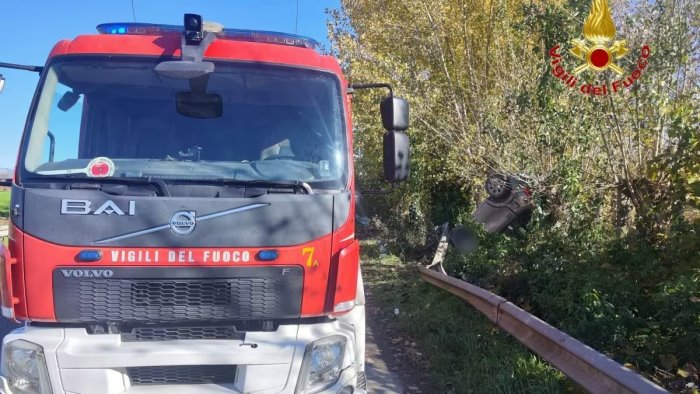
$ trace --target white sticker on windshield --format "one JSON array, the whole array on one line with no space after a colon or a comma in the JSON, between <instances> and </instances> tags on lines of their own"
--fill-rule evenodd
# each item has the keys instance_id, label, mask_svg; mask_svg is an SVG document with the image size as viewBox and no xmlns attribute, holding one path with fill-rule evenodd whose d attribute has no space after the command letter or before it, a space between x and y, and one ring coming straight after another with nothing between
<instances>
[{"instance_id":1,"label":"white sticker on windshield","mask_svg":"<svg viewBox=\"0 0 700 394\"><path fill-rule=\"evenodd\" d=\"M324 160L320 160L322 161L319 161L319 170L321 177L329 177L331 174L329 161Z\"/></svg>"}]
</instances>

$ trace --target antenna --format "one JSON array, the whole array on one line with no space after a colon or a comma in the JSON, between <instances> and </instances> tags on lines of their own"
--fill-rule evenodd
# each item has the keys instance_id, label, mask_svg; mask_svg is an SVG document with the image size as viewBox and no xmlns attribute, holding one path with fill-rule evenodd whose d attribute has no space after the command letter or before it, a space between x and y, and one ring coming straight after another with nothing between
<instances>
[{"instance_id":1,"label":"antenna","mask_svg":"<svg viewBox=\"0 0 700 394\"><path fill-rule=\"evenodd\" d=\"M131 0L132 15L134 20L135 23L136 21L136 17L134 4L134 0Z\"/></svg>"},{"instance_id":2,"label":"antenna","mask_svg":"<svg viewBox=\"0 0 700 394\"><path fill-rule=\"evenodd\" d=\"M299 0L296 0L296 9L295 26L295 34L298 34L298 27L299 9ZM133 3L133 0L132 1Z\"/></svg>"}]
</instances>

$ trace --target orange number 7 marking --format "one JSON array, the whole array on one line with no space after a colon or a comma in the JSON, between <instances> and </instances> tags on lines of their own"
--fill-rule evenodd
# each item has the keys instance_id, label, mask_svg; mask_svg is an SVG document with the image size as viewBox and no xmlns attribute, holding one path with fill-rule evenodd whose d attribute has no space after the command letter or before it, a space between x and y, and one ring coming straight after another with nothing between
<instances>
[{"instance_id":1,"label":"orange number 7 marking","mask_svg":"<svg viewBox=\"0 0 700 394\"><path fill-rule=\"evenodd\" d=\"M315 248L313 247L306 247L302 249L302 254L306 256L307 254L307 259L306 263L307 267L318 266L318 261L313 259Z\"/></svg>"}]
</instances>

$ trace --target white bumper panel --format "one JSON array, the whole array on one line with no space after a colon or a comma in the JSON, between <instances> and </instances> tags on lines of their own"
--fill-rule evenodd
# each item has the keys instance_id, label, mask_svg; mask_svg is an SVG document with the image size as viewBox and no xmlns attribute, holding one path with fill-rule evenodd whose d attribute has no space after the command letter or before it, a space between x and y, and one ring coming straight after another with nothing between
<instances>
[{"instance_id":1,"label":"white bumper panel","mask_svg":"<svg viewBox=\"0 0 700 394\"><path fill-rule=\"evenodd\" d=\"M123 393L128 394L160 394L164 393L173 394L190 394L194 393L215 394L229 394L232 392L239 392L234 389L220 385L208 384L210 385L170 385L133 387ZM11 394L4 377L0 377L0 393L7 393ZM338 384L325 392L337 392L339 389L348 385L355 386L351 379L345 384ZM368 394L365 390L354 388L353 394ZM78 393L64 392L67 394L76 394Z\"/></svg>"},{"instance_id":2,"label":"white bumper panel","mask_svg":"<svg viewBox=\"0 0 700 394\"><path fill-rule=\"evenodd\" d=\"M119 335L90 335L82 328L64 328L65 338L57 353L58 363L61 369L74 368L100 368L177 365L185 359L189 365L210 364L288 364L294 355L298 326L280 326L276 332L246 332L245 342L238 340L180 340L145 342L122 342ZM253 349L252 344L258 345Z\"/></svg>"},{"instance_id":3,"label":"white bumper panel","mask_svg":"<svg viewBox=\"0 0 700 394\"><path fill-rule=\"evenodd\" d=\"M89 335L83 328L23 327L4 337L3 344L19 339L35 343L43 347L54 394L114 394L118 393L137 394L162 393L294 393L306 345L315 340L332 335L344 335L347 339L347 348L345 353L344 370L337 384L325 392L334 393L348 385L355 387L358 373L364 366L357 363L357 343L364 343L363 338L356 341L356 334L363 337L364 329L340 320L325 323L281 326L274 332L246 332L245 342L238 340L185 340L138 342L121 342L121 335L111 334ZM126 367L161 366L185 366L189 365L236 365L236 379L234 384L166 385L132 385L126 372ZM0 387L10 394L5 378L0 377ZM363 390L355 389L353 393L363 393ZM360 305L355 309L365 309Z\"/></svg>"}]
</instances>

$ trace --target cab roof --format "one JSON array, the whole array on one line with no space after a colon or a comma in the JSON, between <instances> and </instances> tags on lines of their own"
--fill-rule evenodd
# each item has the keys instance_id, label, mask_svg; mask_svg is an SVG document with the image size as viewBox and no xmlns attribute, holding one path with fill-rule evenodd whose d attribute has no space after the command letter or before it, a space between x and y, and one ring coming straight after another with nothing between
<instances>
[{"instance_id":1,"label":"cab roof","mask_svg":"<svg viewBox=\"0 0 700 394\"><path fill-rule=\"evenodd\" d=\"M203 53L206 60L231 60L269 63L305 67L330 71L342 78L342 72L336 59L330 56L320 54L314 49L319 45L316 41L307 37L277 32L230 29L219 29L215 32L216 38ZM57 43L49 54L49 60L58 56L73 55L106 55L149 56L163 58L179 58L181 54L181 44L182 26L128 23L110 23L97 26L98 34L90 35L81 35L71 40L64 40Z\"/></svg>"}]
</instances>

